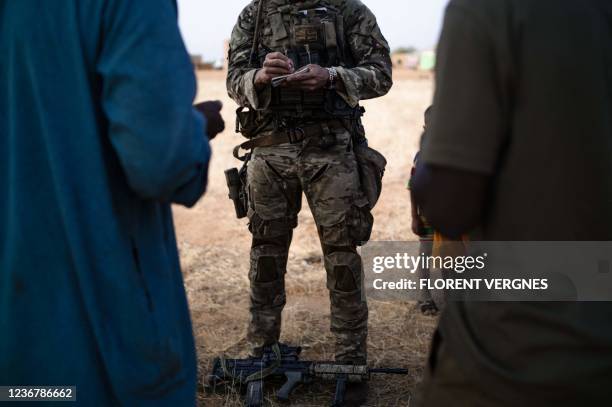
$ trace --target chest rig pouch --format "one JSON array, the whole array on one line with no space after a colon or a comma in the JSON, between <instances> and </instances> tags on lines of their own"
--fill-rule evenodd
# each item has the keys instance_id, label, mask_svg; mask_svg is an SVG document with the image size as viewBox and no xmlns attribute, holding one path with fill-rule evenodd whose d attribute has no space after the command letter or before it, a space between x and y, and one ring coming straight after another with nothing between
<instances>
[{"instance_id":1,"label":"chest rig pouch","mask_svg":"<svg viewBox=\"0 0 612 407\"><path fill-rule=\"evenodd\" d=\"M296 70L310 64L316 64L323 67L346 66L343 55L344 39L343 20L337 9L323 1L305 1L298 4L290 4L282 0L273 1L268 6L265 20L260 57L262 64L268 52L281 52L292 60ZM319 119L350 118L357 113L357 109L350 108L334 90L324 89L310 92L280 87L272 89L272 99L270 107L277 117L284 119Z\"/></svg>"}]
</instances>

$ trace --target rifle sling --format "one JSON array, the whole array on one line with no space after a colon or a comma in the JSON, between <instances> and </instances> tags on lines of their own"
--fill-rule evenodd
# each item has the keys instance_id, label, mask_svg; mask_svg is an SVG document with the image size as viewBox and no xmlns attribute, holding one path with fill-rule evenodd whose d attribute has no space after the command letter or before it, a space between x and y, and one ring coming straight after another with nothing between
<instances>
[{"instance_id":1,"label":"rifle sling","mask_svg":"<svg viewBox=\"0 0 612 407\"><path fill-rule=\"evenodd\" d=\"M245 379L245 383L248 383L252 381L258 381L262 380L271 375L275 372L277 368L281 366L282 356L280 348L277 342L272 347L273 353L274 351L275 359L271 365L249 376Z\"/></svg>"},{"instance_id":2,"label":"rifle sling","mask_svg":"<svg viewBox=\"0 0 612 407\"><path fill-rule=\"evenodd\" d=\"M260 0L257 10L256 20L252 47L249 58L249 66L254 69L257 55L259 49L259 45L261 33L262 15L263 13L265 0Z\"/></svg>"}]
</instances>

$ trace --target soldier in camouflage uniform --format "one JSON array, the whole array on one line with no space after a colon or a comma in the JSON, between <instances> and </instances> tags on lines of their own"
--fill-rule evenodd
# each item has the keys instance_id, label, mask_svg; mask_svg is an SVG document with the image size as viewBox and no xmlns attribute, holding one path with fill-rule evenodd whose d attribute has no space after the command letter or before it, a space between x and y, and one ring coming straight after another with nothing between
<instances>
[{"instance_id":1,"label":"soldier in camouflage uniform","mask_svg":"<svg viewBox=\"0 0 612 407\"><path fill-rule=\"evenodd\" d=\"M247 176L249 228L253 236L250 273L251 291L251 320L247 337L256 354L264 346L279 341L282 310L286 302L284 279L290 245L304 193L314 216L323 250L331 301L331 329L336 338L336 361L366 363L368 305L362 298L362 262L355 248L369 239L373 223L369 202L361 188L358 166L353 149L356 143L367 143L360 118L363 112L358 101L385 95L393 85L389 47L371 11L358 0L264 0L256 58L251 58L257 22L259 0L255 0L243 10L231 36L227 85L230 96L250 112L238 114L243 134L252 140L242 147L252 150ZM309 71L289 79L280 87L271 87L272 78L292 73L306 65Z\"/></svg>"}]
</instances>

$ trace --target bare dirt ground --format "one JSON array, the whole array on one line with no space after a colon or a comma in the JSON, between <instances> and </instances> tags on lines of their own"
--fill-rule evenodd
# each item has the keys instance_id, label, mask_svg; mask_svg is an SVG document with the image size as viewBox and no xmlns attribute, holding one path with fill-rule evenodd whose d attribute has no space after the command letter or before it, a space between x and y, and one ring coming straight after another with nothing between
<instances>
[{"instance_id":1,"label":"bare dirt ground","mask_svg":"<svg viewBox=\"0 0 612 407\"><path fill-rule=\"evenodd\" d=\"M205 378L214 357L224 353L232 357L245 356L246 350L245 336L248 317L248 270L250 239L245 220L235 220L233 205L228 199L223 170L239 165L232 157L232 148L241 142L241 136L234 134L234 103L227 97L223 72L199 72L200 93L197 100L218 99L223 101L227 130L213 142L214 153L207 196L191 211L177 206L174 211L186 287L188 293L197 345L201 379ZM384 192L374 213L376 219L373 240L416 240L410 231L410 205L405 185L408 177L412 158L417 149L423 121L423 112L431 101L432 81L430 76L398 72L395 76L395 86L387 97L363 103L367 110L364 121L370 143L387 157L389 164L384 182ZM411 303L389 303L370 301L369 356L371 366L406 367L411 371L408 376L375 378L370 384L369 406L408 406L423 373L431 335L436 323L436 318L422 316ZM282 341L304 347L303 359L330 360L333 356L333 341L329 331L329 303L317 234L308 207L305 203L291 249L287 277L288 302L284 312ZM334 389L332 385L318 385L296 391L293 406L328 406ZM199 398L202 406L240 406L240 399L233 393L210 395L201 392ZM268 405L276 405L270 392Z\"/></svg>"}]
</instances>

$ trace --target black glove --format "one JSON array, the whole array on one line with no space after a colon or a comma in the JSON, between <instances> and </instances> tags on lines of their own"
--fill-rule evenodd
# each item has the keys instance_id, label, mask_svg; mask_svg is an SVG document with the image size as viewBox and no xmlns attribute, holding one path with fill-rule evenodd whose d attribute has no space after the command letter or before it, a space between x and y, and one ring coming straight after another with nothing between
<instances>
[{"instance_id":1,"label":"black glove","mask_svg":"<svg viewBox=\"0 0 612 407\"><path fill-rule=\"evenodd\" d=\"M210 140L214 139L215 137L225 129L225 123L220 113L222 109L223 105L221 101L207 101L195 105L196 110L197 110L206 117L207 121L207 133Z\"/></svg>"}]
</instances>

